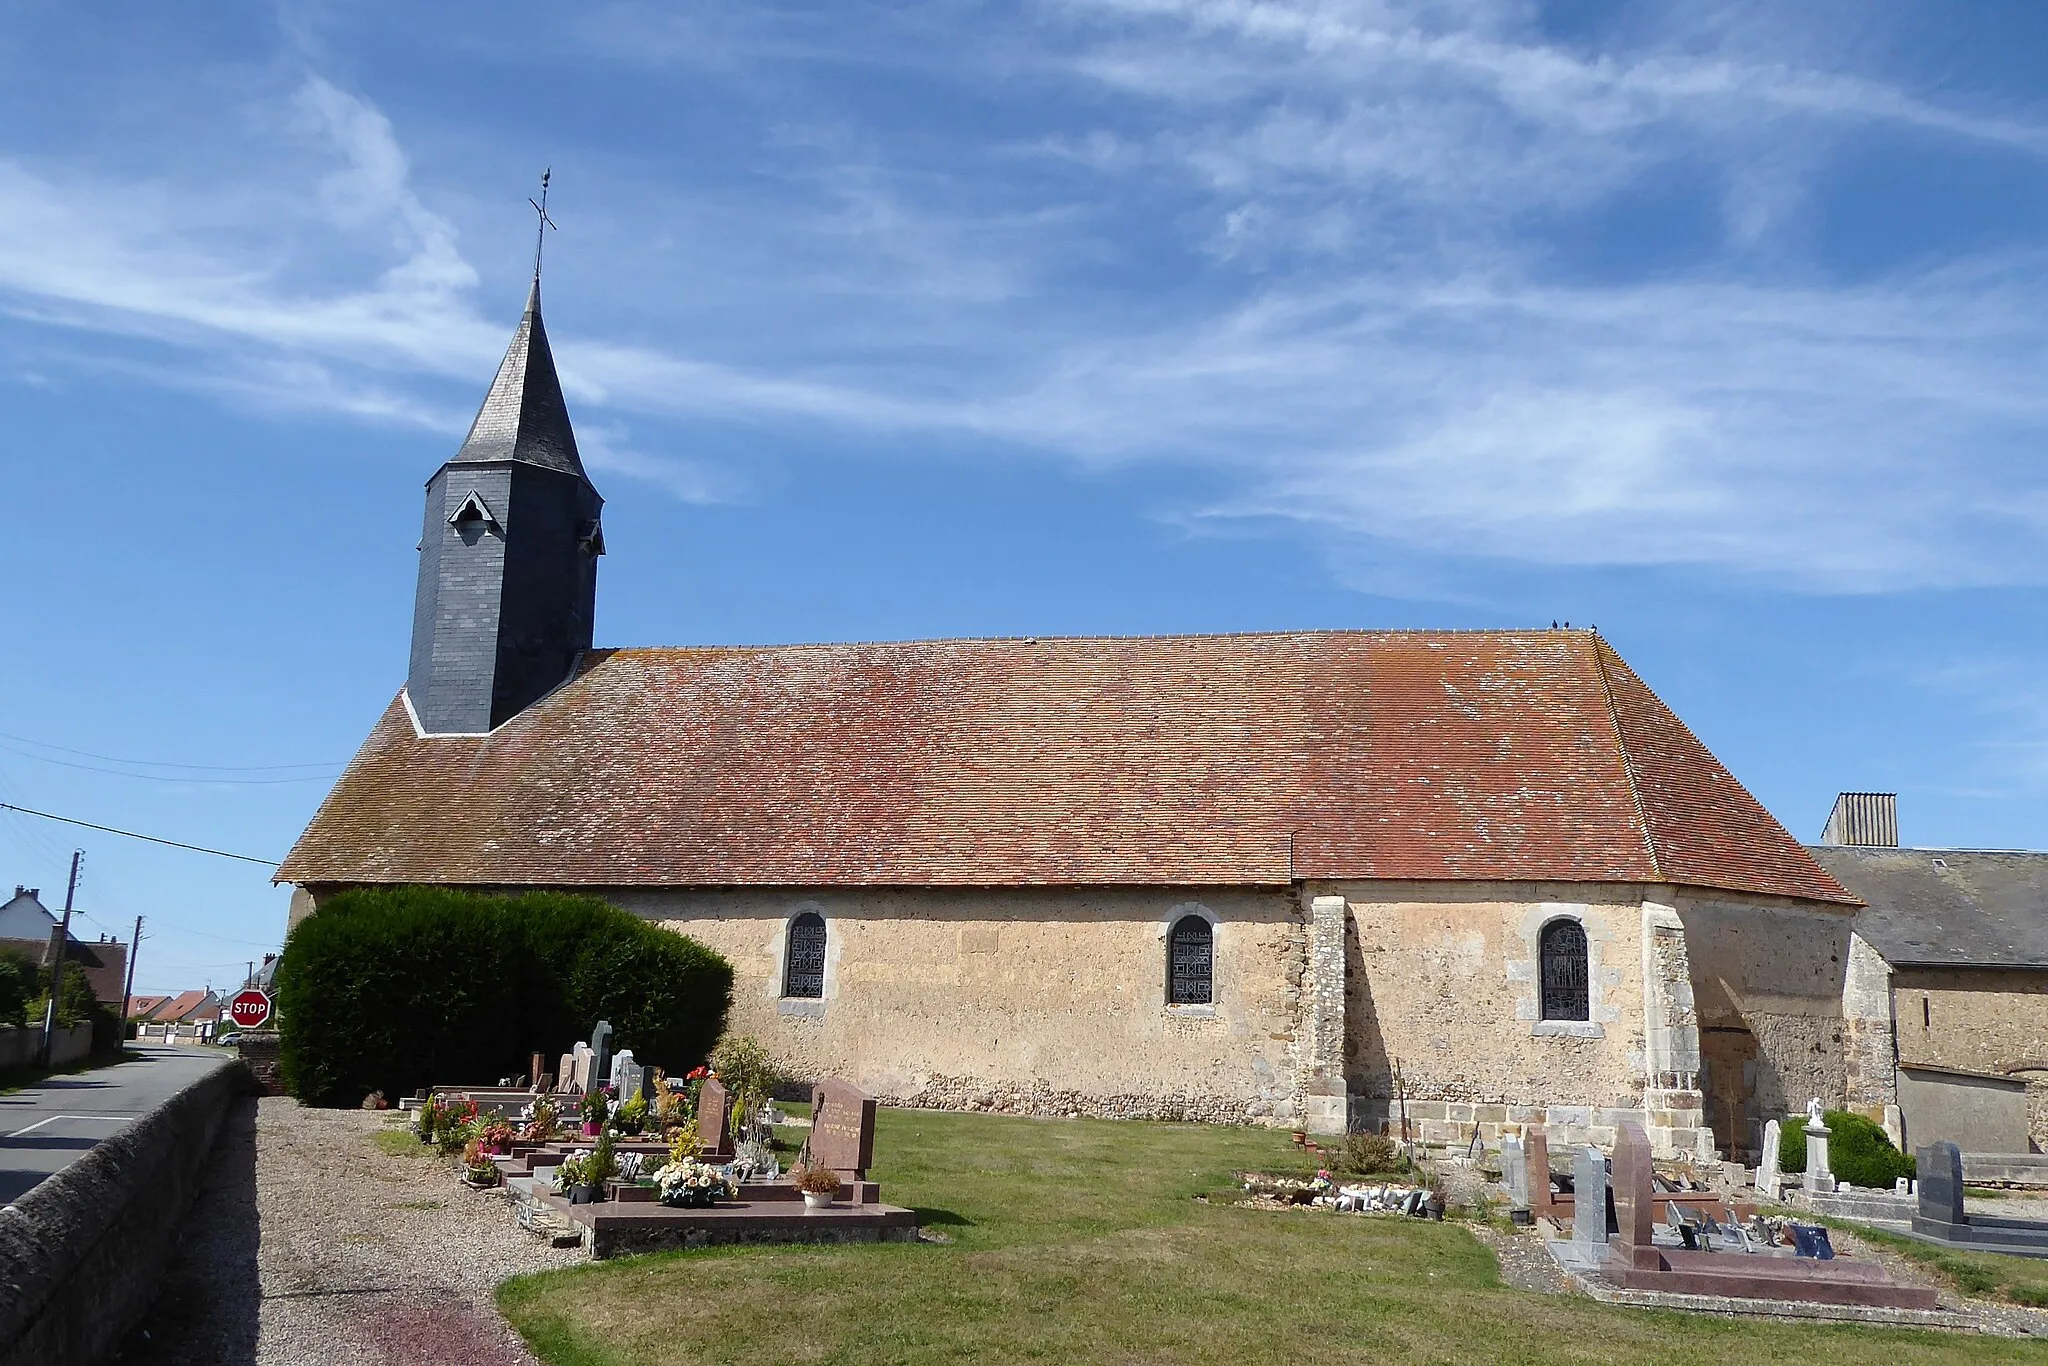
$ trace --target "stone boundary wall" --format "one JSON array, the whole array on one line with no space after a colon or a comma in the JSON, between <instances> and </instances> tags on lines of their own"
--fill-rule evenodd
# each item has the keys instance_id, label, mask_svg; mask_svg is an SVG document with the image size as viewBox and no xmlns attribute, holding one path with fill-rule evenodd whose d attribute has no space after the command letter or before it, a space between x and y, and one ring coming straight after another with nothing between
<instances>
[{"instance_id":1,"label":"stone boundary wall","mask_svg":"<svg viewBox=\"0 0 2048 1366\"><path fill-rule=\"evenodd\" d=\"M37 1064L41 1033L40 1026L32 1027L0 1026L0 1070L33 1067ZM51 1066L58 1068L69 1066L83 1060L91 1053L92 1028L89 1023L54 1030Z\"/></svg>"},{"instance_id":2,"label":"stone boundary wall","mask_svg":"<svg viewBox=\"0 0 2048 1366\"><path fill-rule=\"evenodd\" d=\"M280 1036L276 1030L252 1031L241 1031L236 1047L237 1053L265 1095L280 1096L286 1094L282 1078Z\"/></svg>"},{"instance_id":3,"label":"stone boundary wall","mask_svg":"<svg viewBox=\"0 0 2048 1366\"><path fill-rule=\"evenodd\" d=\"M196 1194L213 1142L233 1100L253 1087L246 1067L224 1060L221 1066L183 1088L150 1113L0 1210L0 1366L88 1366L103 1360L151 1304L182 1222Z\"/></svg>"}]
</instances>

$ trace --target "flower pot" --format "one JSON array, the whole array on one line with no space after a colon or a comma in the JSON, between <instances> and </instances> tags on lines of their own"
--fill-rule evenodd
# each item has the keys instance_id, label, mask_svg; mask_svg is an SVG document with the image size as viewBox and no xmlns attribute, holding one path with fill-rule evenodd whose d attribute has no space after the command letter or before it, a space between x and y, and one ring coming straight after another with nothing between
<instances>
[{"instance_id":1,"label":"flower pot","mask_svg":"<svg viewBox=\"0 0 2048 1366\"><path fill-rule=\"evenodd\" d=\"M577 1184L569 1188L569 1199L572 1204L580 1204L593 1203L598 1188L592 1184Z\"/></svg>"},{"instance_id":2,"label":"flower pot","mask_svg":"<svg viewBox=\"0 0 2048 1366\"><path fill-rule=\"evenodd\" d=\"M808 1211L830 1207L835 1201L837 1197L828 1193L804 1191L803 1196L804 1205Z\"/></svg>"},{"instance_id":3,"label":"flower pot","mask_svg":"<svg viewBox=\"0 0 2048 1366\"><path fill-rule=\"evenodd\" d=\"M585 1121L582 1127L583 1136L593 1138L600 1136L602 1126L596 1121Z\"/></svg>"}]
</instances>

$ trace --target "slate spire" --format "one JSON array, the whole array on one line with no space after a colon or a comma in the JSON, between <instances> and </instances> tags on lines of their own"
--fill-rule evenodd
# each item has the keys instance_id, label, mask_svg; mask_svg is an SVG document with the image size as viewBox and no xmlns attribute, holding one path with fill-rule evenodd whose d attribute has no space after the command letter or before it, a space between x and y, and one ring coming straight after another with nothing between
<instances>
[{"instance_id":1,"label":"slate spire","mask_svg":"<svg viewBox=\"0 0 2048 1366\"><path fill-rule=\"evenodd\" d=\"M428 482L407 691L415 721L428 734L475 734L494 730L567 680L592 642L597 557L603 553L602 504L581 463L543 322L537 272L521 318L471 430L456 453Z\"/></svg>"},{"instance_id":2,"label":"slate spire","mask_svg":"<svg viewBox=\"0 0 2048 1366\"><path fill-rule=\"evenodd\" d=\"M520 321L490 389L455 459L455 463L517 461L585 478L541 314L540 281L536 273Z\"/></svg>"}]
</instances>

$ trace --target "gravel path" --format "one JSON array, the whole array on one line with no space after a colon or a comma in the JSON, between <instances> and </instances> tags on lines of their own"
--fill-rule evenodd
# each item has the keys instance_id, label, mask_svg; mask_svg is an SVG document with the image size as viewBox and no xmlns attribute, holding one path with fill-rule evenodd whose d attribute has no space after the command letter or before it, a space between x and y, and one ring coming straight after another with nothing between
<instances>
[{"instance_id":1,"label":"gravel path","mask_svg":"<svg viewBox=\"0 0 2048 1366\"><path fill-rule=\"evenodd\" d=\"M387 1119L373 1112L306 1109L288 1098L242 1101L224 1128L188 1222L190 1238L167 1273L159 1301L119 1356L129 1366L349 1366L359 1363L462 1363L466 1366L532 1366L533 1359L493 1307L491 1293L507 1277L581 1262L580 1249L555 1249L517 1226L503 1194L466 1190L442 1161L383 1153L371 1140Z\"/></svg>"}]
</instances>

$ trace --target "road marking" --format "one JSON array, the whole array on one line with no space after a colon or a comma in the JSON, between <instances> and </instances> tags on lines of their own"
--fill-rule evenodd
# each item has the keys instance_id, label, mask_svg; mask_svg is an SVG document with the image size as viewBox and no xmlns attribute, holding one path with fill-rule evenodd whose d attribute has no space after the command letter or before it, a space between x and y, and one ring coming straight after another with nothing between
<instances>
[{"instance_id":1,"label":"road marking","mask_svg":"<svg viewBox=\"0 0 2048 1366\"><path fill-rule=\"evenodd\" d=\"M80 1121L120 1122L125 1123L141 1117L133 1114L117 1114L104 1113L91 1115L53 1115L8 1135L9 1138L17 1138L27 1135L48 1124L63 1120Z\"/></svg>"}]
</instances>

